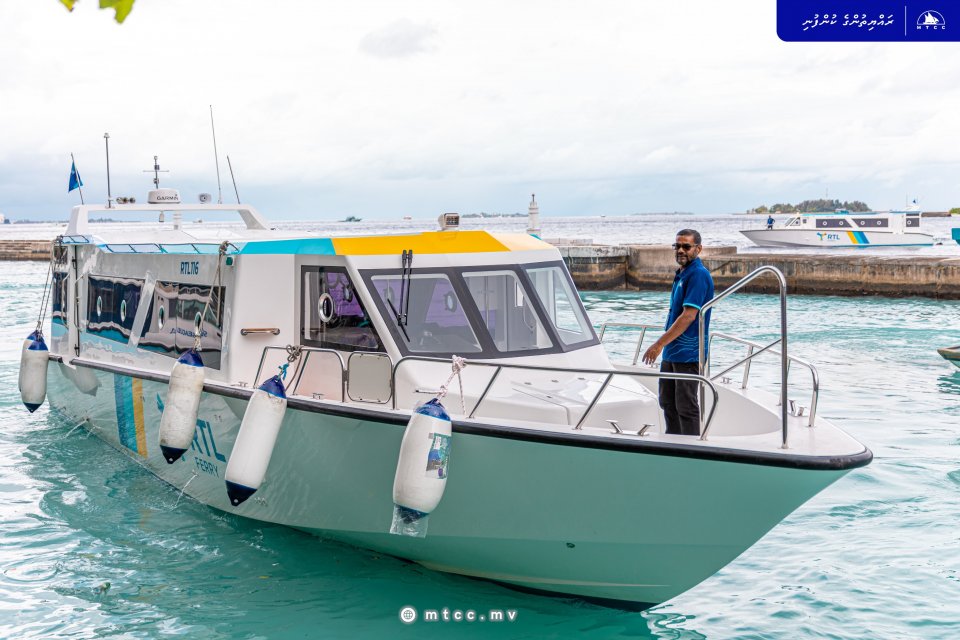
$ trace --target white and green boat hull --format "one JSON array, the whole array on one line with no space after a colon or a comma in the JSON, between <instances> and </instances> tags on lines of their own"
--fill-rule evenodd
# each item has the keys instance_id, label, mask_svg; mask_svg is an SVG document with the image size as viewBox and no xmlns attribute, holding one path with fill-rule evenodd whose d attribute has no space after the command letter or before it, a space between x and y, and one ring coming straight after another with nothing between
<instances>
[{"instance_id":1,"label":"white and green boat hull","mask_svg":"<svg viewBox=\"0 0 960 640\"><path fill-rule=\"evenodd\" d=\"M291 527L418 562L427 567L538 590L643 605L663 602L698 584L734 559L794 510L854 467L869 463L870 453L846 458L814 459L802 466L792 459L732 450L611 439L455 421L448 483L440 505L430 516L426 538L391 535L392 489L398 453L408 414L375 404L368 409L291 398L264 483L254 497L235 509L229 504L223 477L251 390L208 384L200 406L197 435L190 450L177 462L168 466L158 447L161 406L168 390L164 375L145 380L118 366L96 365L100 387L96 396L82 394L62 372L65 365L51 361L49 396L52 407L73 420L82 421L97 435L191 497L216 509Z\"/></svg>"}]
</instances>

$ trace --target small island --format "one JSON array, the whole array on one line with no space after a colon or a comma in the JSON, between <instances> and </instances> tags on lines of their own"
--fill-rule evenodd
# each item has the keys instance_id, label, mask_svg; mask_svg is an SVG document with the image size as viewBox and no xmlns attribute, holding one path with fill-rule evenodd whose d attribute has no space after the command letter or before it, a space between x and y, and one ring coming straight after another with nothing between
<instances>
[{"instance_id":1,"label":"small island","mask_svg":"<svg viewBox=\"0 0 960 640\"><path fill-rule=\"evenodd\" d=\"M852 212L868 212L873 210L866 203L859 201L844 202L834 199L804 200L796 205L785 203L778 203L768 206L762 205L747 212L753 214L784 213L816 213L833 212L841 209Z\"/></svg>"},{"instance_id":2,"label":"small island","mask_svg":"<svg viewBox=\"0 0 960 640\"><path fill-rule=\"evenodd\" d=\"M461 218L525 218L529 214L516 212L512 213L494 213L480 212L478 213L473 213L461 214Z\"/></svg>"}]
</instances>

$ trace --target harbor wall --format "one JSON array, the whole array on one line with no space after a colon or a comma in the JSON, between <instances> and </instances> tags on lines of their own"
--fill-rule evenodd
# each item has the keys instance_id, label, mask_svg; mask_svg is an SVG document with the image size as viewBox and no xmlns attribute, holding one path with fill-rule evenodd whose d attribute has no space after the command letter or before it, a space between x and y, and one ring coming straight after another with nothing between
<instances>
[{"instance_id":1,"label":"harbor wall","mask_svg":"<svg viewBox=\"0 0 960 640\"><path fill-rule=\"evenodd\" d=\"M6 240L0 242L0 261L9 260L35 260L50 261L51 242L44 240Z\"/></svg>"},{"instance_id":2,"label":"harbor wall","mask_svg":"<svg viewBox=\"0 0 960 640\"><path fill-rule=\"evenodd\" d=\"M789 293L813 295L873 295L894 297L915 296L945 299L960 299L960 257L892 257L868 255L831 255L754 253L738 254L735 246L725 247L705 247L701 259L713 275L718 291L726 288L759 267L768 265L779 268L786 277ZM610 246L594 245L590 246L558 247L578 287L583 290L663 290L671 287L677 267L673 251L669 246L639 245ZM774 294L779 289L774 277L760 277L744 290Z\"/></svg>"}]
</instances>

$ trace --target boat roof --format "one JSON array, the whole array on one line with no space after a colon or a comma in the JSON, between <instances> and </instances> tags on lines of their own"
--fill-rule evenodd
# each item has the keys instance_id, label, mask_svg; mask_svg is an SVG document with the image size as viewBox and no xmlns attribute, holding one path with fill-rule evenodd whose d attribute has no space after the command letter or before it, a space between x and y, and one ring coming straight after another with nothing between
<instances>
[{"instance_id":1,"label":"boat roof","mask_svg":"<svg viewBox=\"0 0 960 640\"><path fill-rule=\"evenodd\" d=\"M396 255L405 250L412 250L417 254L450 254L553 250L553 246L529 234L492 232L481 230L464 231L436 231L406 234L323 238L302 238L250 241L241 246L239 254L309 254L353 256Z\"/></svg>"},{"instance_id":2,"label":"boat roof","mask_svg":"<svg viewBox=\"0 0 960 640\"><path fill-rule=\"evenodd\" d=\"M248 205L190 204L176 202L160 204L81 205L73 207L66 234L62 236L63 243L73 245L93 245L109 253L160 254L216 254L224 241L230 242L229 252L243 254L296 254L350 256L400 255L406 249L420 255L439 254L465 254L554 250L553 246L530 234L473 230L448 229L415 233L342 237L321 237L271 229L267 220L253 207ZM88 222L91 212L124 213L171 212L173 225L159 223L155 226L138 226L110 231L94 230ZM182 213L187 211L198 212L236 212L246 228L214 226L183 228Z\"/></svg>"}]
</instances>

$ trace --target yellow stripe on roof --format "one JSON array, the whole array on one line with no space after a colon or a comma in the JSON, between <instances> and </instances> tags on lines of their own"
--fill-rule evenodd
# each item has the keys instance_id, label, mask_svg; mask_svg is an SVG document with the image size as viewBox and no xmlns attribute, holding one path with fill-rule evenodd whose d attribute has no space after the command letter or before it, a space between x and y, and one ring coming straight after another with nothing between
<instances>
[{"instance_id":1,"label":"yellow stripe on roof","mask_svg":"<svg viewBox=\"0 0 960 640\"><path fill-rule=\"evenodd\" d=\"M382 255L399 254L404 250L411 250L418 254L475 253L550 249L551 245L526 234L494 234L484 231L441 231L407 235L331 238L336 255Z\"/></svg>"}]
</instances>

